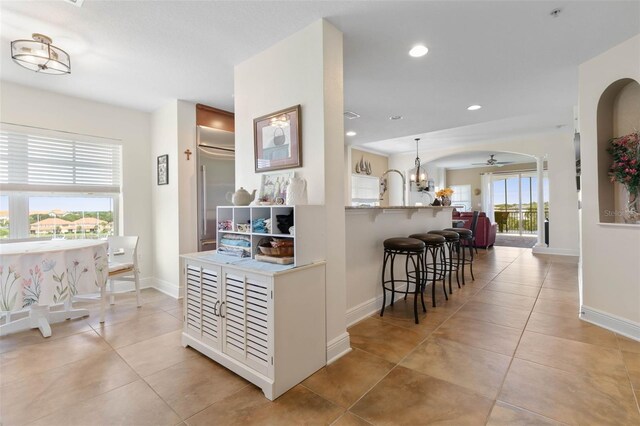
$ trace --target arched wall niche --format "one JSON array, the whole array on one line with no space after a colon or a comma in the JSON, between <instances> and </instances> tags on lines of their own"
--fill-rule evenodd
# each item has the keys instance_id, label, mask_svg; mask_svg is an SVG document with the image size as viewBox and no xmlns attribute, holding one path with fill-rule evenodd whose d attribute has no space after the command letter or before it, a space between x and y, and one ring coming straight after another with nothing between
<instances>
[{"instance_id":1,"label":"arched wall niche","mask_svg":"<svg viewBox=\"0 0 640 426\"><path fill-rule=\"evenodd\" d=\"M599 217L601 223L623 223L623 218L615 212L623 212L625 192L623 185L611 182L608 174L612 159L607 150L611 138L618 137L640 130L640 85L635 79L625 78L616 81L607 87L602 94L598 103L597 115L598 167L598 189Z\"/></svg>"}]
</instances>

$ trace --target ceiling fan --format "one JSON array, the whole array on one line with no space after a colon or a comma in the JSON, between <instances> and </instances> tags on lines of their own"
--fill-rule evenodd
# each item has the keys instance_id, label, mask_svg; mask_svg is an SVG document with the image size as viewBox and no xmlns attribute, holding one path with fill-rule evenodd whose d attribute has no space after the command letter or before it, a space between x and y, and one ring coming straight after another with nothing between
<instances>
[{"instance_id":1,"label":"ceiling fan","mask_svg":"<svg viewBox=\"0 0 640 426\"><path fill-rule=\"evenodd\" d=\"M511 164L513 162L502 162L498 161L494 158L495 154L490 154L490 158L484 163L472 163L472 165L491 166L495 166L500 167L507 164Z\"/></svg>"}]
</instances>

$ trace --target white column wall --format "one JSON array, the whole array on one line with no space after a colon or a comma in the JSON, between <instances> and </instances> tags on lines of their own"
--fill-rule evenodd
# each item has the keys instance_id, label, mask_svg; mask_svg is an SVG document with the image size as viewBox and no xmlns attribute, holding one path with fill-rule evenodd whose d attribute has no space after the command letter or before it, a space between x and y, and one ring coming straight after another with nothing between
<instances>
[{"instance_id":1,"label":"white column wall","mask_svg":"<svg viewBox=\"0 0 640 426\"><path fill-rule=\"evenodd\" d=\"M609 85L621 79L630 78L640 82L640 34L582 64L579 70L580 119L582 166L582 193L581 238L582 271L581 284L582 318L634 338L640 340L640 225L600 224L598 197L598 171L597 108L601 95Z\"/></svg>"},{"instance_id":2,"label":"white column wall","mask_svg":"<svg viewBox=\"0 0 640 426\"><path fill-rule=\"evenodd\" d=\"M301 105L303 167L292 169L299 176L307 180L309 204L324 204L326 208L327 267L326 271L327 341L327 357L329 362L349 350L349 340L346 331L346 307L344 226L345 221L344 204L345 197L344 166L342 33L326 21L320 20L235 67L236 185L251 190L260 188L261 174L254 172L253 119L297 104ZM314 242L297 242L309 245Z\"/></svg>"}]
</instances>

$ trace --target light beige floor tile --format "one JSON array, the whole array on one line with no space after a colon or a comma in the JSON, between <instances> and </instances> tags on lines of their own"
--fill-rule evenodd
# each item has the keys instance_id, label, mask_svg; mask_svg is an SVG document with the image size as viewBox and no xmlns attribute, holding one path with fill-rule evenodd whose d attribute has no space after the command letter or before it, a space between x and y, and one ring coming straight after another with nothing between
<instances>
[{"instance_id":1,"label":"light beige floor tile","mask_svg":"<svg viewBox=\"0 0 640 426\"><path fill-rule=\"evenodd\" d=\"M172 309L165 311L169 314L173 316L181 321L184 321L184 316L183 307L179 307L177 308Z\"/></svg>"},{"instance_id":2,"label":"light beige floor tile","mask_svg":"<svg viewBox=\"0 0 640 426\"><path fill-rule=\"evenodd\" d=\"M572 319L579 317L579 305L577 302L571 303L547 299L538 299L532 312Z\"/></svg>"},{"instance_id":3,"label":"light beige floor tile","mask_svg":"<svg viewBox=\"0 0 640 426\"><path fill-rule=\"evenodd\" d=\"M72 409L62 409L33 423L33 425L52 426L57 425L74 426L72 425L85 426L89 424L100 425L110 425L123 424L140 426L147 425L154 426L169 425L173 426L180 422L180 418L176 415L166 403L162 401L144 381L139 380L91 399L77 404Z\"/></svg>"},{"instance_id":4,"label":"light beige floor tile","mask_svg":"<svg viewBox=\"0 0 640 426\"><path fill-rule=\"evenodd\" d=\"M393 368L395 364L358 349L353 349L352 351L335 362L323 368L301 383L317 394L330 401L347 409L362 396Z\"/></svg>"},{"instance_id":5,"label":"light beige floor tile","mask_svg":"<svg viewBox=\"0 0 640 426\"><path fill-rule=\"evenodd\" d=\"M184 348L181 343L181 332L179 330L162 335L131 345L116 350L123 358L140 376L144 377L169 367L190 358L204 356L190 348Z\"/></svg>"},{"instance_id":6,"label":"light beige floor tile","mask_svg":"<svg viewBox=\"0 0 640 426\"><path fill-rule=\"evenodd\" d=\"M371 426L371 424L362 419L355 415L349 412L346 412L337 420L331 426Z\"/></svg>"},{"instance_id":7,"label":"light beige floor tile","mask_svg":"<svg viewBox=\"0 0 640 426\"><path fill-rule=\"evenodd\" d=\"M494 278L494 281L517 283L531 285L541 286L543 282L545 277L544 273L534 274L524 272L520 273L508 273L504 271Z\"/></svg>"},{"instance_id":8,"label":"light beige floor tile","mask_svg":"<svg viewBox=\"0 0 640 426\"><path fill-rule=\"evenodd\" d=\"M531 297L536 298L541 289L537 286L534 286L521 284L509 283L505 282L493 281L485 287L486 290L503 292L513 294Z\"/></svg>"},{"instance_id":9,"label":"light beige floor tile","mask_svg":"<svg viewBox=\"0 0 640 426\"><path fill-rule=\"evenodd\" d=\"M184 361L167 368L145 378L145 380L155 391L181 418L185 419L195 414L215 402L235 393L249 384L247 381L211 360L203 356L189 358Z\"/></svg>"},{"instance_id":10,"label":"light beige floor tile","mask_svg":"<svg viewBox=\"0 0 640 426\"><path fill-rule=\"evenodd\" d=\"M570 303L578 303L579 299L578 289L570 290L562 290L560 289L543 287L540 292L538 297L541 299L548 299Z\"/></svg>"},{"instance_id":11,"label":"light beige floor tile","mask_svg":"<svg viewBox=\"0 0 640 426\"><path fill-rule=\"evenodd\" d=\"M235 394L215 403L206 409L185 421L190 426L207 425L243 426L252 425L279 425L330 424L341 416L344 410L336 405L322 398L301 385L295 387L274 401L269 401L258 388L250 385Z\"/></svg>"},{"instance_id":12,"label":"light beige floor tile","mask_svg":"<svg viewBox=\"0 0 640 426\"><path fill-rule=\"evenodd\" d=\"M449 310L431 308L430 302L430 297L424 301L427 306L427 312L422 312L420 304L419 307L419 324L415 324L412 296L405 300L396 301L393 306L386 306L384 316L380 317L379 312L372 314L371 318L382 321L389 324L405 328L426 337L447 319L453 313ZM443 305L438 298L439 305Z\"/></svg>"},{"instance_id":13,"label":"light beige floor tile","mask_svg":"<svg viewBox=\"0 0 640 426\"><path fill-rule=\"evenodd\" d=\"M531 311L535 303L536 299L532 297L523 296L484 289L474 296L473 300L480 302L494 304L511 308Z\"/></svg>"},{"instance_id":14,"label":"light beige floor tile","mask_svg":"<svg viewBox=\"0 0 640 426\"><path fill-rule=\"evenodd\" d=\"M640 341L633 340L629 338L620 335L616 335L618 341L619 347L622 351L632 352L636 353L640 353Z\"/></svg>"},{"instance_id":15,"label":"light beige floor tile","mask_svg":"<svg viewBox=\"0 0 640 426\"><path fill-rule=\"evenodd\" d=\"M458 317L450 319L431 335L434 337L439 337L478 348L487 350L509 356L512 356L516 348L521 332L520 330L487 322L475 320L470 320Z\"/></svg>"},{"instance_id":16,"label":"light beige floor tile","mask_svg":"<svg viewBox=\"0 0 640 426\"><path fill-rule=\"evenodd\" d=\"M160 309L154 306L144 305L138 308L135 303L117 303L114 305L107 305L105 312L105 319L104 326L112 325L133 320L139 318L148 316L162 311ZM87 321L96 331L104 325L100 323L100 309L99 305L95 305L88 308L90 312L90 315Z\"/></svg>"},{"instance_id":17,"label":"light beige floor tile","mask_svg":"<svg viewBox=\"0 0 640 426\"><path fill-rule=\"evenodd\" d=\"M79 318L51 324L51 328L52 332L51 336L47 338L43 337L39 329L32 329L17 333L10 334L0 339L0 353L2 353L29 345L48 342L82 332L92 331L92 329L84 318Z\"/></svg>"},{"instance_id":18,"label":"light beige floor tile","mask_svg":"<svg viewBox=\"0 0 640 426\"><path fill-rule=\"evenodd\" d=\"M567 280L552 278L554 279L546 278L543 284L543 288L550 288L568 291L574 291L578 290L578 282L577 278L573 279L565 279Z\"/></svg>"},{"instance_id":19,"label":"light beige floor tile","mask_svg":"<svg viewBox=\"0 0 640 426\"><path fill-rule=\"evenodd\" d=\"M372 424L394 424L411 425L437 423L442 424L463 425L484 424L493 404L492 400L480 396L457 385L398 366L349 410Z\"/></svg>"},{"instance_id":20,"label":"light beige floor tile","mask_svg":"<svg viewBox=\"0 0 640 426\"><path fill-rule=\"evenodd\" d=\"M0 355L0 374L3 386L15 381L24 379L30 376L98 354L112 350L110 346L103 341L93 330L38 344L26 346Z\"/></svg>"},{"instance_id":21,"label":"light beige floor tile","mask_svg":"<svg viewBox=\"0 0 640 426\"><path fill-rule=\"evenodd\" d=\"M113 348L119 348L146 340L182 328L182 322L165 312L161 311L144 317L138 317L127 322L114 324L96 328L96 330Z\"/></svg>"},{"instance_id":22,"label":"light beige floor tile","mask_svg":"<svg viewBox=\"0 0 640 426\"><path fill-rule=\"evenodd\" d=\"M510 405L500 401L497 401L492 411L486 426L554 426L561 425L563 424L555 421L528 411Z\"/></svg>"},{"instance_id":23,"label":"light beige floor tile","mask_svg":"<svg viewBox=\"0 0 640 426\"><path fill-rule=\"evenodd\" d=\"M105 352L31 376L25 379L0 388L0 409L3 425L23 424L53 413L58 410L65 409L73 410L78 403L119 387L138 380L139 376L113 351Z\"/></svg>"},{"instance_id":24,"label":"light beige floor tile","mask_svg":"<svg viewBox=\"0 0 640 426\"><path fill-rule=\"evenodd\" d=\"M532 313L528 323L527 322L526 330L568 339L618 349L618 344L614 333L602 328L588 323L577 318L561 318L549 315L537 313Z\"/></svg>"},{"instance_id":25,"label":"light beige floor tile","mask_svg":"<svg viewBox=\"0 0 640 426\"><path fill-rule=\"evenodd\" d=\"M633 386L635 390L640 390L640 353L630 352L622 352L623 357L626 368L628 372L629 377Z\"/></svg>"},{"instance_id":26,"label":"light beige floor tile","mask_svg":"<svg viewBox=\"0 0 640 426\"><path fill-rule=\"evenodd\" d=\"M481 303L483 302L470 301L463 306L453 317L460 317L465 318L470 321L480 320L504 326L515 328L522 330L525 326L529 316L528 310L521 310L493 304Z\"/></svg>"},{"instance_id":27,"label":"light beige floor tile","mask_svg":"<svg viewBox=\"0 0 640 426\"><path fill-rule=\"evenodd\" d=\"M640 416L630 386L619 386L610 381L594 379L590 377L563 371L518 359L514 359L506 378L499 399L561 422L578 425L588 424L607 425L639 424Z\"/></svg>"},{"instance_id":28,"label":"light beige floor tile","mask_svg":"<svg viewBox=\"0 0 640 426\"><path fill-rule=\"evenodd\" d=\"M418 344L424 337L419 334L407 329L389 324L383 321L371 318L367 318L349 329L351 346L378 356L394 363L398 362Z\"/></svg>"},{"instance_id":29,"label":"light beige floor tile","mask_svg":"<svg viewBox=\"0 0 640 426\"><path fill-rule=\"evenodd\" d=\"M536 333L524 332L515 355L518 358L523 359L547 366L557 368L569 372L593 376L594 380L610 380L617 384L629 383L622 356L619 350Z\"/></svg>"},{"instance_id":30,"label":"light beige floor tile","mask_svg":"<svg viewBox=\"0 0 640 426\"><path fill-rule=\"evenodd\" d=\"M511 357L502 355L444 339L436 338L431 338L421 344L402 361L400 365L463 387L476 392L491 399L495 399L511 361Z\"/></svg>"}]
</instances>

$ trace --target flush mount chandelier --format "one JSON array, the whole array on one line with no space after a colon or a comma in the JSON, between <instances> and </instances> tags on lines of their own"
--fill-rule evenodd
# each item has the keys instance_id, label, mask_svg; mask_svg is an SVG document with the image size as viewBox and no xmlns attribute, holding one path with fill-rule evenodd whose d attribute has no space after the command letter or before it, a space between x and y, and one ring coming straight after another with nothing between
<instances>
[{"instance_id":1,"label":"flush mount chandelier","mask_svg":"<svg viewBox=\"0 0 640 426\"><path fill-rule=\"evenodd\" d=\"M34 33L31 40L15 40L11 42L11 51L12 59L19 65L35 72L55 75L70 74L71 70L70 57L64 50L52 45L52 39L42 34Z\"/></svg>"}]
</instances>

